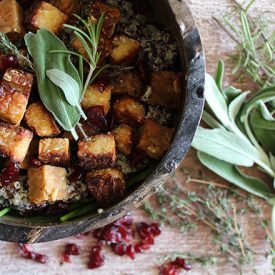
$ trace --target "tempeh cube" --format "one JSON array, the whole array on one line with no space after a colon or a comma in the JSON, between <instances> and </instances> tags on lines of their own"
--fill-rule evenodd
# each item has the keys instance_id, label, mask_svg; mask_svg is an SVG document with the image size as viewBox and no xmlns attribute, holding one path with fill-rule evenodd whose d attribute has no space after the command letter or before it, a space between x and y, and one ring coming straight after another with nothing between
<instances>
[{"instance_id":1,"label":"tempeh cube","mask_svg":"<svg viewBox=\"0 0 275 275\"><path fill-rule=\"evenodd\" d=\"M134 140L134 129L131 127L125 124L122 124L113 130L113 131L115 138L116 146L119 151L123 154L127 156L130 155L133 146Z\"/></svg>"},{"instance_id":2,"label":"tempeh cube","mask_svg":"<svg viewBox=\"0 0 275 275\"><path fill-rule=\"evenodd\" d=\"M46 202L52 203L56 201L63 201L69 199L68 185L67 176L67 172L65 168L56 167L48 165L45 165L38 168L32 168L28 169L28 178L29 194L29 198L30 202L35 204L40 205Z\"/></svg>"},{"instance_id":3,"label":"tempeh cube","mask_svg":"<svg viewBox=\"0 0 275 275\"><path fill-rule=\"evenodd\" d=\"M88 189L94 198L100 203L105 205L109 205L115 202L120 199L123 195L125 190L125 182L123 174L121 171L115 168L93 171L89 172L86 177L86 181Z\"/></svg>"},{"instance_id":4,"label":"tempeh cube","mask_svg":"<svg viewBox=\"0 0 275 275\"><path fill-rule=\"evenodd\" d=\"M96 106L102 106L104 110L105 116L109 111L110 107L111 93L111 86L105 86L97 84L92 84L94 85L89 86L85 93L81 103L82 107L85 109Z\"/></svg>"},{"instance_id":5,"label":"tempeh cube","mask_svg":"<svg viewBox=\"0 0 275 275\"><path fill-rule=\"evenodd\" d=\"M44 1L40 1L36 3L35 3L27 17L26 22L31 31L36 31L43 28L44 28L51 32L57 33L63 28L63 24L67 23L68 17L68 16L52 5Z\"/></svg>"},{"instance_id":6,"label":"tempeh cube","mask_svg":"<svg viewBox=\"0 0 275 275\"><path fill-rule=\"evenodd\" d=\"M52 116L47 110L42 103L36 102L37 103L32 103L28 108L25 114L25 121L27 124L38 136L43 137L53 137L58 135L62 132L59 129Z\"/></svg>"},{"instance_id":7,"label":"tempeh cube","mask_svg":"<svg viewBox=\"0 0 275 275\"><path fill-rule=\"evenodd\" d=\"M126 72L127 73L122 73L118 78L113 84L112 94L126 94L130 96L137 97L139 97L141 94L142 88L142 84L137 74L129 72L128 73Z\"/></svg>"},{"instance_id":8,"label":"tempeh cube","mask_svg":"<svg viewBox=\"0 0 275 275\"><path fill-rule=\"evenodd\" d=\"M137 149L144 151L148 156L152 158L157 159L161 158L168 149L170 146L174 133L174 129L171 129L161 125L156 122L152 120L147 119L139 130L139 137L137 145Z\"/></svg>"},{"instance_id":9,"label":"tempeh cube","mask_svg":"<svg viewBox=\"0 0 275 275\"><path fill-rule=\"evenodd\" d=\"M69 165L70 161L69 143L69 139L63 138L48 138L44 139L41 139L39 143L38 157L43 163L58 166L65 166Z\"/></svg>"},{"instance_id":10,"label":"tempeh cube","mask_svg":"<svg viewBox=\"0 0 275 275\"><path fill-rule=\"evenodd\" d=\"M99 134L94 136L87 140L78 142L78 153L79 165L87 169L101 169L108 168L114 166L116 158L116 154L115 141L113 134Z\"/></svg>"},{"instance_id":11,"label":"tempeh cube","mask_svg":"<svg viewBox=\"0 0 275 275\"><path fill-rule=\"evenodd\" d=\"M26 110L32 85L33 79L33 75L24 72L19 70L7 70L3 77L3 78L0 84L0 119L14 125L18 125L20 124Z\"/></svg>"},{"instance_id":12,"label":"tempeh cube","mask_svg":"<svg viewBox=\"0 0 275 275\"><path fill-rule=\"evenodd\" d=\"M101 35L105 36L110 38L113 34L116 26L120 18L120 12L119 8L111 6L108 5L100 1L96 1L92 6L91 16L93 21L98 20L103 12L104 14L104 22L102 28Z\"/></svg>"},{"instance_id":13,"label":"tempeh cube","mask_svg":"<svg viewBox=\"0 0 275 275\"><path fill-rule=\"evenodd\" d=\"M143 104L137 100L133 98L125 96L121 98L117 99L113 105L113 110L115 118L115 121L119 123L123 123L133 125L140 123L144 120L145 114L145 109Z\"/></svg>"},{"instance_id":14,"label":"tempeh cube","mask_svg":"<svg viewBox=\"0 0 275 275\"><path fill-rule=\"evenodd\" d=\"M178 108L180 107L181 97L181 79L179 74L175 72L169 71L164 71L160 72L154 72L152 75L151 82L150 87L151 85L151 93L147 101L151 104L156 104L164 106L170 108Z\"/></svg>"},{"instance_id":15,"label":"tempeh cube","mask_svg":"<svg viewBox=\"0 0 275 275\"><path fill-rule=\"evenodd\" d=\"M23 25L23 12L19 4L14 0L4 0L0 1L0 32L8 34L21 34L24 32Z\"/></svg>"},{"instance_id":16,"label":"tempeh cube","mask_svg":"<svg viewBox=\"0 0 275 275\"><path fill-rule=\"evenodd\" d=\"M3 78L2 82L7 83L14 89L19 91L28 96L29 96L32 88L34 77L34 75L21 70L15 69L7 69L7 70L3 76Z\"/></svg>"},{"instance_id":17,"label":"tempeh cube","mask_svg":"<svg viewBox=\"0 0 275 275\"><path fill-rule=\"evenodd\" d=\"M38 138L37 138L34 136L31 142L26 155L24 159L20 164L20 169L24 169L25 170L31 168L33 165L33 161L36 157L37 158L39 142Z\"/></svg>"},{"instance_id":18,"label":"tempeh cube","mask_svg":"<svg viewBox=\"0 0 275 275\"><path fill-rule=\"evenodd\" d=\"M114 47L110 55L110 61L114 64L118 64L126 62L130 62L136 55L139 51L140 46L140 42L134 39L128 37L124 35L118 35L120 36L115 36L112 40Z\"/></svg>"},{"instance_id":19,"label":"tempeh cube","mask_svg":"<svg viewBox=\"0 0 275 275\"><path fill-rule=\"evenodd\" d=\"M23 161L26 155L29 148L29 146L33 137L33 133L30 131L19 126L14 126L4 123L0 122L0 153L9 157L13 160L20 163Z\"/></svg>"},{"instance_id":20,"label":"tempeh cube","mask_svg":"<svg viewBox=\"0 0 275 275\"><path fill-rule=\"evenodd\" d=\"M76 2L79 2L75 0L51 0L50 3L58 9L65 14L69 16L75 13L76 14L78 13L80 8L80 4Z\"/></svg>"}]
</instances>

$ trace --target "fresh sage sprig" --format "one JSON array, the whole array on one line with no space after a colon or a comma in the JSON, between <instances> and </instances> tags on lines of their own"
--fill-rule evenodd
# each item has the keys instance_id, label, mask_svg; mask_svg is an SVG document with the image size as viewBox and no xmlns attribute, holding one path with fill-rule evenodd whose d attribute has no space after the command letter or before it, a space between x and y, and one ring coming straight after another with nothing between
<instances>
[{"instance_id":1,"label":"fresh sage sprig","mask_svg":"<svg viewBox=\"0 0 275 275\"><path fill-rule=\"evenodd\" d=\"M67 131L71 131L75 139L79 139L74 128L78 123L80 119L80 114L79 109L71 104L68 100L68 93L66 98L66 92L57 85L47 76L47 73L52 76L51 71L53 69L64 72L63 76L66 75L66 79L72 79L76 82L78 87L71 93L75 93L79 104L81 97L77 92L82 86L81 79L77 70L71 61L69 55L61 53L52 53L53 50L67 51L67 49L63 42L54 34L45 29L41 29L35 34L31 33L25 34L25 42L29 52L32 57L34 63L38 86L39 94L42 101L45 106L53 115L62 128Z\"/></svg>"},{"instance_id":2,"label":"fresh sage sprig","mask_svg":"<svg viewBox=\"0 0 275 275\"><path fill-rule=\"evenodd\" d=\"M249 99L247 99L249 92L243 92L233 87L223 88L222 81L224 70L223 62L219 62L216 78L216 81L209 75L206 76L205 96L207 104L202 119L210 128L199 127L194 139L192 146L198 150L198 157L203 165L228 181L249 192L264 199L275 206L275 192L268 187L261 179L247 175L240 170L238 166L251 167L255 164L264 172L273 178L275 187L275 167L274 146L272 134L274 130L275 122L274 117L275 109L273 103L275 99L275 87L271 87L263 89ZM274 233L275 235L275 220L273 220ZM261 131L262 127L264 130L264 137ZM260 130L260 140L258 138Z\"/></svg>"},{"instance_id":3,"label":"fresh sage sprig","mask_svg":"<svg viewBox=\"0 0 275 275\"><path fill-rule=\"evenodd\" d=\"M31 71L34 71L34 67L32 61L30 60L28 55L26 56L25 56L19 52L18 48L10 41L6 34L0 32L0 53L9 54L16 56L20 65L24 68Z\"/></svg>"}]
</instances>

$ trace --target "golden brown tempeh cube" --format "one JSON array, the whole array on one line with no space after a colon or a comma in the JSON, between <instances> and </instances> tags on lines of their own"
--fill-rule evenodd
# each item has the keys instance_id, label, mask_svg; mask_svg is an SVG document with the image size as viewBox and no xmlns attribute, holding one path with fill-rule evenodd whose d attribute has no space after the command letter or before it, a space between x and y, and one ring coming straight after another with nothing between
<instances>
[{"instance_id":1,"label":"golden brown tempeh cube","mask_svg":"<svg viewBox=\"0 0 275 275\"><path fill-rule=\"evenodd\" d=\"M130 155L133 146L134 140L134 129L131 127L125 124L121 124L115 129L113 131L115 138L116 146L118 150L122 153L127 156Z\"/></svg>"},{"instance_id":2,"label":"golden brown tempeh cube","mask_svg":"<svg viewBox=\"0 0 275 275\"><path fill-rule=\"evenodd\" d=\"M33 81L33 75L26 73L22 71L10 69L6 71L0 84L0 119L14 125L19 125L25 113Z\"/></svg>"},{"instance_id":3,"label":"golden brown tempeh cube","mask_svg":"<svg viewBox=\"0 0 275 275\"><path fill-rule=\"evenodd\" d=\"M33 137L33 133L30 131L19 126L14 126L4 123L0 122L0 153L9 157L13 160L19 163L23 161L26 155L29 148L30 143Z\"/></svg>"},{"instance_id":4,"label":"golden brown tempeh cube","mask_svg":"<svg viewBox=\"0 0 275 275\"><path fill-rule=\"evenodd\" d=\"M23 162L20 163L20 169L25 169L25 170L30 168L34 165L33 164L32 160L37 157L38 152L39 140L34 136L31 142L26 155L23 161Z\"/></svg>"},{"instance_id":5,"label":"golden brown tempeh cube","mask_svg":"<svg viewBox=\"0 0 275 275\"><path fill-rule=\"evenodd\" d=\"M151 81L151 85L150 85L152 90L151 94L150 94L148 102L151 104L156 104L164 106L170 108L176 108L180 107L181 97L181 81L180 76L178 73L170 71L164 71L162 72L154 72L152 75Z\"/></svg>"},{"instance_id":6,"label":"golden brown tempeh cube","mask_svg":"<svg viewBox=\"0 0 275 275\"><path fill-rule=\"evenodd\" d=\"M98 20L103 12L104 14L104 22L102 28L101 35L105 36L110 38L114 32L116 25L118 22L120 18L120 11L117 7L110 6L100 1L96 1L92 6L92 10L91 15L92 19Z\"/></svg>"},{"instance_id":7,"label":"golden brown tempeh cube","mask_svg":"<svg viewBox=\"0 0 275 275\"><path fill-rule=\"evenodd\" d=\"M63 28L63 24L67 23L68 17L68 16L62 12L52 5L44 1L40 1L33 6L26 20L28 26L32 31L36 31L43 28L47 29L47 30L52 32L57 33Z\"/></svg>"},{"instance_id":8,"label":"golden brown tempeh cube","mask_svg":"<svg viewBox=\"0 0 275 275\"><path fill-rule=\"evenodd\" d=\"M32 168L28 169L28 178L29 194L29 198L30 202L39 205L48 202L50 203L61 200L67 200L69 196L68 195L67 172L65 168L56 167L48 165L45 165L38 168Z\"/></svg>"},{"instance_id":9,"label":"golden brown tempeh cube","mask_svg":"<svg viewBox=\"0 0 275 275\"><path fill-rule=\"evenodd\" d=\"M123 196L125 189L125 182L123 174L120 170L113 168L108 169L93 171L89 172L86 177L86 182L88 186L88 189L92 195L99 203L103 203L108 205L118 200Z\"/></svg>"},{"instance_id":10,"label":"golden brown tempeh cube","mask_svg":"<svg viewBox=\"0 0 275 275\"><path fill-rule=\"evenodd\" d=\"M78 142L78 153L79 165L87 169L102 169L114 166L116 158L116 154L115 141L113 134L99 134L95 135L88 140Z\"/></svg>"},{"instance_id":11,"label":"golden brown tempeh cube","mask_svg":"<svg viewBox=\"0 0 275 275\"><path fill-rule=\"evenodd\" d=\"M25 121L27 124L38 136L43 137L51 137L59 135L61 133L51 114L49 113L42 103L36 102L38 103L32 103L28 108L25 114Z\"/></svg>"},{"instance_id":12,"label":"golden brown tempeh cube","mask_svg":"<svg viewBox=\"0 0 275 275\"><path fill-rule=\"evenodd\" d=\"M45 139L41 139L39 143L38 157L43 163L58 166L65 166L69 165L70 161L69 143L69 139L63 138L47 138Z\"/></svg>"},{"instance_id":13,"label":"golden brown tempeh cube","mask_svg":"<svg viewBox=\"0 0 275 275\"><path fill-rule=\"evenodd\" d=\"M112 93L115 94L126 94L135 97L139 97L141 94L142 88L142 84L137 74L129 72L130 73L122 73L118 78L113 85Z\"/></svg>"},{"instance_id":14,"label":"golden brown tempeh cube","mask_svg":"<svg viewBox=\"0 0 275 275\"><path fill-rule=\"evenodd\" d=\"M82 107L85 109L96 106L102 106L104 110L105 116L109 111L110 107L111 93L111 86L104 86L96 84L92 84L94 85L89 86L85 93L81 103Z\"/></svg>"},{"instance_id":15,"label":"golden brown tempeh cube","mask_svg":"<svg viewBox=\"0 0 275 275\"><path fill-rule=\"evenodd\" d=\"M126 62L132 61L133 57L138 53L140 46L140 42L134 39L128 37L124 35L118 35L120 36L115 36L112 40L112 42L115 48L112 51L110 55L110 61L114 64L118 64Z\"/></svg>"},{"instance_id":16,"label":"golden brown tempeh cube","mask_svg":"<svg viewBox=\"0 0 275 275\"><path fill-rule=\"evenodd\" d=\"M0 2L0 32L2 32L8 34L21 34L24 32L23 27L23 12L19 4L14 0L3 0L1 1Z\"/></svg>"},{"instance_id":17,"label":"golden brown tempeh cube","mask_svg":"<svg viewBox=\"0 0 275 275\"><path fill-rule=\"evenodd\" d=\"M145 120L143 125L142 126L139 131L139 137L138 141L137 148L145 152L146 152L146 154L152 158L157 159L161 158L168 149L170 146L174 133L174 129L171 129L161 125L152 120L147 119L149 120Z\"/></svg>"},{"instance_id":18,"label":"golden brown tempeh cube","mask_svg":"<svg viewBox=\"0 0 275 275\"><path fill-rule=\"evenodd\" d=\"M65 14L69 16L75 13L76 14L78 13L80 6L78 2L79 1L73 0L51 0L50 3L58 9Z\"/></svg>"},{"instance_id":19,"label":"golden brown tempeh cube","mask_svg":"<svg viewBox=\"0 0 275 275\"><path fill-rule=\"evenodd\" d=\"M34 78L33 74L28 73L24 71L16 69L8 69L4 74L2 82L8 83L12 88L17 90L28 96L29 96L32 88Z\"/></svg>"},{"instance_id":20,"label":"golden brown tempeh cube","mask_svg":"<svg viewBox=\"0 0 275 275\"><path fill-rule=\"evenodd\" d=\"M116 122L121 123L129 124L132 125L137 124L142 122L145 116L145 110L144 105L137 100L133 98L125 96L119 99L117 99L113 105L113 109Z\"/></svg>"}]
</instances>

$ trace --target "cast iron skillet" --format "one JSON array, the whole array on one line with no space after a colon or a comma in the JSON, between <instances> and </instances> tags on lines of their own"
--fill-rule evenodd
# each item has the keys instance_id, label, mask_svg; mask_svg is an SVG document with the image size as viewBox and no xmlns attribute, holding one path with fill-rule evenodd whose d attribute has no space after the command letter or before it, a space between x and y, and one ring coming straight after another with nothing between
<instances>
[{"instance_id":1,"label":"cast iron skillet","mask_svg":"<svg viewBox=\"0 0 275 275\"><path fill-rule=\"evenodd\" d=\"M91 214L76 220L60 223L55 223L30 221L25 218L6 216L0 220L0 240L22 243L26 243L45 242L63 238L103 226L121 217L134 207L138 207L147 197L154 193L155 189L166 180L169 175L181 162L190 147L195 132L200 120L204 104L205 63L203 50L198 30L190 10L184 1L176 0L150 0L156 17L165 25L171 29L176 37L179 45L182 63L184 68L185 81L183 91L185 100L182 103L181 112L175 137L168 152L154 171L142 184L138 186L123 200L100 214Z\"/></svg>"}]
</instances>

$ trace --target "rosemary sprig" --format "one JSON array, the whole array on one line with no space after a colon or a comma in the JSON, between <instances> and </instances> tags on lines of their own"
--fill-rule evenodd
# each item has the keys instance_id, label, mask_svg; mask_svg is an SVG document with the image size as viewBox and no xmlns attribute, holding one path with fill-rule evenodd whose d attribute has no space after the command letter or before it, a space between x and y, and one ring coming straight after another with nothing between
<instances>
[{"instance_id":1,"label":"rosemary sprig","mask_svg":"<svg viewBox=\"0 0 275 275\"><path fill-rule=\"evenodd\" d=\"M234 66L232 72L234 75L243 71L247 75L262 88L271 86L275 84L275 32L270 32L266 23L262 18L264 16L254 17L250 16L249 12L255 0L250 1L245 8L235 0L232 0L235 5L234 10L225 14L222 19L214 18L216 21L236 43L237 45L236 53L231 55L230 58L233 62Z\"/></svg>"},{"instance_id":2,"label":"rosemary sprig","mask_svg":"<svg viewBox=\"0 0 275 275\"><path fill-rule=\"evenodd\" d=\"M34 71L34 66L28 55L26 56L22 55L19 51L18 49L9 39L4 33L0 32L0 52L7 54L15 55L17 58L20 65L26 69L31 70L29 71Z\"/></svg>"},{"instance_id":3,"label":"rosemary sprig","mask_svg":"<svg viewBox=\"0 0 275 275\"><path fill-rule=\"evenodd\" d=\"M76 39L79 39L82 45L85 50L86 55L85 56L77 52L73 51L51 51L54 52L60 52L64 53L78 57L79 67L79 71L83 84L83 90L82 94L84 94L88 87L98 76L102 71L106 69L109 65L105 65L99 68L97 66L101 55L98 49L100 41L100 35L105 18L104 12L100 17L97 22L91 21L90 18L86 20L77 15L74 15L80 22L84 27L84 32L81 28L68 24L64 24L64 28L65 27L73 31L73 33ZM89 72L84 83L84 61L89 65ZM88 58L84 57L87 55ZM96 71L97 67L99 69Z\"/></svg>"}]
</instances>

